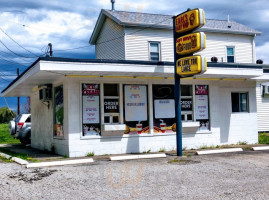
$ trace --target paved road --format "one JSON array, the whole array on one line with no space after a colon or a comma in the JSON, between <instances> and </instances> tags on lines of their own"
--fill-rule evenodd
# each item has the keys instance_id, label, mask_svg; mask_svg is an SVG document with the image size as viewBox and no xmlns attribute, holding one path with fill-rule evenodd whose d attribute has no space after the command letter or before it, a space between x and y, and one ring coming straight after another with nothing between
<instances>
[{"instance_id":1,"label":"paved road","mask_svg":"<svg viewBox=\"0 0 269 200\"><path fill-rule=\"evenodd\" d=\"M0 199L46 199L53 200L70 199L74 200L83 199L148 199L152 200L159 199L253 199L269 199L269 152L249 152L247 153L239 153L212 155L196 156L180 159L174 156L169 156L165 159L126 161L97 161L93 164L36 169L26 169L14 163L6 163L0 162Z\"/></svg>"}]
</instances>

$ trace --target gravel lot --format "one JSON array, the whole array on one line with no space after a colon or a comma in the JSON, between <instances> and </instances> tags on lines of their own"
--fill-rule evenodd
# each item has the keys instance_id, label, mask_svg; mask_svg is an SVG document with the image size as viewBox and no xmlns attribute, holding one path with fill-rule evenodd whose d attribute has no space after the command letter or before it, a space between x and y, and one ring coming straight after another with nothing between
<instances>
[{"instance_id":1,"label":"gravel lot","mask_svg":"<svg viewBox=\"0 0 269 200\"><path fill-rule=\"evenodd\" d=\"M157 199L262 199L269 199L269 152L250 152L213 155L195 156L184 158L178 158L175 156L169 156L165 159L155 159L128 161L105 161L99 160L92 164L72 166L55 167L38 169L28 169L14 163L4 163L0 160L0 199L47 199L51 200L70 199L74 200L81 199L148 199L152 200Z\"/></svg>"}]
</instances>

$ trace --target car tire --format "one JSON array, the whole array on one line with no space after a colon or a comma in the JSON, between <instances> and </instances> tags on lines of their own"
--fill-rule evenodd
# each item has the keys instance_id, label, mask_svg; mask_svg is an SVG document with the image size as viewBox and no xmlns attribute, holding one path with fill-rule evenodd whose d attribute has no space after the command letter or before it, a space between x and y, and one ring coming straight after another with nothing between
<instances>
[{"instance_id":1,"label":"car tire","mask_svg":"<svg viewBox=\"0 0 269 200\"><path fill-rule=\"evenodd\" d=\"M25 145L31 144L31 133L28 133L26 137L27 138L24 138L20 139L20 142Z\"/></svg>"}]
</instances>

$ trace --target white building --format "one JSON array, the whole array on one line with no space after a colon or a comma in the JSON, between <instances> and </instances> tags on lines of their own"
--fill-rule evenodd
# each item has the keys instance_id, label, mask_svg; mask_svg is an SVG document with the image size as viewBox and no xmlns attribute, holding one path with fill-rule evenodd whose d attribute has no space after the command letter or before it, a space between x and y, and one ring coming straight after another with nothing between
<instances>
[{"instance_id":1,"label":"white building","mask_svg":"<svg viewBox=\"0 0 269 200\"><path fill-rule=\"evenodd\" d=\"M52 150L61 155L67 155L71 157L84 156L88 153L93 152L98 155L142 152L146 151L157 152L162 149L171 150L176 149L174 98L174 79L172 24L171 16L129 12L102 10L90 40L96 47L96 59L90 60L55 58L40 58L15 80L2 92L2 96L31 96L32 132L32 147L41 149ZM207 49L199 53L207 57L209 61L214 57L218 57L218 62L209 62L208 69L206 73L189 78L182 79L182 102L183 147L190 148L198 148L205 145L212 146L227 144L233 144L243 141L250 143L258 143L258 137L256 91L257 82L266 80L266 74L263 70L264 65L255 65L255 36L261 33L233 21L208 20L202 30L207 34ZM49 93L52 88L52 98L44 92Z\"/></svg>"}]
</instances>

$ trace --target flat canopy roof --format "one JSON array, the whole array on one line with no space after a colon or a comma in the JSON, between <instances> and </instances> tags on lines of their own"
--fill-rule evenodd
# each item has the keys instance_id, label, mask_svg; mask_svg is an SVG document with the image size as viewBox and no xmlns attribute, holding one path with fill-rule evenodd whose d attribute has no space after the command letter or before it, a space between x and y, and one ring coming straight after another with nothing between
<instances>
[{"instance_id":1,"label":"flat canopy roof","mask_svg":"<svg viewBox=\"0 0 269 200\"><path fill-rule=\"evenodd\" d=\"M110 60L88 59L74 59L66 58L46 57L42 57L38 59L26 70L18 77L9 84L2 92L2 96L29 96L35 87L40 86L40 85L52 83L60 79L72 77L100 77L115 78L119 77L134 78L164 78L173 79L174 75L174 63L172 62L133 61L131 60ZM222 79L243 79L257 81L260 77L264 77L263 67L264 68L269 66L265 65L232 63L231 63L209 63L207 72L203 74L194 76L197 78Z\"/></svg>"}]
</instances>

